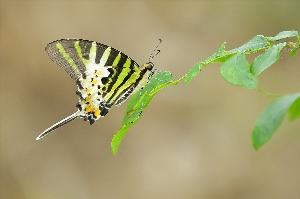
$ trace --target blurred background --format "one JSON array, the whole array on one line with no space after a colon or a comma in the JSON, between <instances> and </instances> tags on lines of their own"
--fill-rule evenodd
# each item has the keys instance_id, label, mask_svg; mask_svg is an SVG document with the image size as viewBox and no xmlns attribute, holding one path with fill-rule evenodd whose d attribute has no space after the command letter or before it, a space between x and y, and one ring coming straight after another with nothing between
<instances>
[{"instance_id":1,"label":"blurred background","mask_svg":"<svg viewBox=\"0 0 300 199\"><path fill-rule=\"evenodd\" d=\"M131 198L163 198L248 199L252 198L261 199L298 198L300 194L300 156L300 121L290 122L286 119L269 142L257 152L251 147L251 132L256 120L265 107L274 100L252 90L248 90L231 85L222 79L219 73L220 64L209 65L188 85L181 83L177 86L169 87L158 94L144 113L142 119L130 129L121 145L117 156L113 157L110 147L111 138L120 127L127 102L119 108L113 108L106 117L99 120L92 126L80 119L76 120L40 141L34 141L37 135L54 123L76 111L76 104L79 98L74 94L77 88L69 75L50 60L44 51L45 44L61 38L82 38L100 42L121 50L140 64L147 62L150 54L161 38L163 42L160 47L161 52L153 61L157 68L172 72L174 79L178 79L188 71L190 67L214 53L225 40L229 49L240 46L256 35L274 36L282 30L300 30L299 10L300 1L126 1L57 1L32 1L1 0L0 5L1 129L1 177L1 188L0 197L8 199L32 199ZM300 86L299 77L299 56L292 58L286 57L266 71L260 77L260 86L271 93L290 93L299 91Z\"/></svg>"}]
</instances>

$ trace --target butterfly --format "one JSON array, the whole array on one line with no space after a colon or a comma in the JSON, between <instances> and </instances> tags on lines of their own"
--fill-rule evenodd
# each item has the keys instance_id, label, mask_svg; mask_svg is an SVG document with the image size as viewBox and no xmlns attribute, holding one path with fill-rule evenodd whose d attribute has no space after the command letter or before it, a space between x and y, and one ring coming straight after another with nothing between
<instances>
[{"instance_id":1,"label":"butterfly","mask_svg":"<svg viewBox=\"0 0 300 199\"><path fill-rule=\"evenodd\" d=\"M155 72L154 65L150 60L161 51L157 49L162 39L151 54L148 62L140 66L132 59L128 56L120 51L104 44L93 41L78 39L61 39L52 42L46 45L45 50L50 59L66 71L75 82L78 88L76 93L79 97L79 101L76 106L79 109L74 113L51 126L41 133L35 140L39 140L54 130L78 118L82 118L92 124L101 117L106 115L112 106L119 106L127 100L130 96L143 88L149 81Z\"/></svg>"}]
</instances>

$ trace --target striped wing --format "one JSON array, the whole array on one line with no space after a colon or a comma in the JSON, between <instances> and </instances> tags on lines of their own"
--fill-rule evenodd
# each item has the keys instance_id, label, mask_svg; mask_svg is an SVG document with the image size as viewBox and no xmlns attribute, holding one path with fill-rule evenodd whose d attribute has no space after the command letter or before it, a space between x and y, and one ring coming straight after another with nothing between
<instances>
[{"instance_id":1,"label":"striped wing","mask_svg":"<svg viewBox=\"0 0 300 199\"><path fill-rule=\"evenodd\" d=\"M127 67L129 63L131 72L130 73L138 72L140 70L138 64L133 60L125 54L113 48L103 44L87 40L77 39L63 39L55 41L48 44L45 48L46 53L47 53L51 60L57 64L65 70L71 77L75 81L88 70L88 66L92 64L97 64L100 66L112 66L116 71L116 73L121 73L124 67Z\"/></svg>"},{"instance_id":2,"label":"striped wing","mask_svg":"<svg viewBox=\"0 0 300 199\"><path fill-rule=\"evenodd\" d=\"M110 105L119 105L127 99L135 89L143 77L144 72L141 73L141 70L138 64L128 56L120 51L106 45L88 40L76 39L62 39L49 43L45 48L46 52L53 62L54 62L64 69L79 86L85 85L89 80L100 77L102 84L98 85L98 91L100 94L103 101ZM95 72L98 69L102 70L104 66L109 71L109 75L102 76ZM91 83L89 87L93 86Z\"/></svg>"},{"instance_id":3,"label":"striped wing","mask_svg":"<svg viewBox=\"0 0 300 199\"><path fill-rule=\"evenodd\" d=\"M113 48L103 44L91 41L79 39L62 39L49 43L45 48L46 52L53 62L54 62L64 69L71 77L76 82L78 89L76 93L79 97L79 101L76 106L78 110L77 112L64 119L48 128L36 138L38 140L54 130L77 118L83 118L92 124L101 117L105 116L113 105L119 105L125 101L133 93L141 89L149 80L153 73L153 64L149 62L140 67L137 63L125 54Z\"/></svg>"}]
</instances>

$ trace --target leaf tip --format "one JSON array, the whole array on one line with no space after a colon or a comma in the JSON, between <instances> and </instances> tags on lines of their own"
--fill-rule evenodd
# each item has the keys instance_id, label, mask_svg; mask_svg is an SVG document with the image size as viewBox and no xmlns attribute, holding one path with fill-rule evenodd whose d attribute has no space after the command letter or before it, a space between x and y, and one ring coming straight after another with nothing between
<instances>
[{"instance_id":1,"label":"leaf tip","mask_svg":"<svg viewBox=\"0 0 300 199\"><path fill-rule=\"evenodd\" d=\"M115 155L116 157L118 150L118 144L116 144L115 137L114 135L111 141L111 149L114 157Z\"/></svg>"},{"instance_id":2,"label":"leaf tip","mask_svg":"<svg viewBox=\"0 0 300 199\"><path fill-rule=\"evenodd\" d=\"M256 135L255 136L255 131L253 131L252 134L252 145L255 150L258 151L263 144L259 142Z\"/></svg>"}]
</instances>

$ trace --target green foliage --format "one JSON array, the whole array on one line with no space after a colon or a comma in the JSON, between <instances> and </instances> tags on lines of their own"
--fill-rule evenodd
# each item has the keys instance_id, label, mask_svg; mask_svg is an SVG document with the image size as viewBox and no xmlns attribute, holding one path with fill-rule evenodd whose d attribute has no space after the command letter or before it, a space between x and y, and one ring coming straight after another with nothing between
<instances>
[{"instance_id":1,"label":"green foliage","mask_svg":"<svg viewBox=\"0 0 300 199\"><path fill-rule=\"evenodd\" d=\"M273 64L278 60L279 56L279 54L282 49L286 44L285 41L284 43L280 43L271 47L266 50L264 54L259 55L253 62L250 68L251 69L251 73L255 76L259 75L262 72Z\"/></svg>"},{"instance_id":2,"label":"green foliage","mask_svg":"<svg viewBox=\"0 0 300 199\"><path fill-rule=\"evenodd\" d=\"M299 114L299 106L300 93L295 93L297 94L289 95L285 96L278 99L271 103L263 112L258 119L255 125L254 129L252 133L252 143L255 149L258 149L269 140L281 123L286 113L289 111L289 114L294 116L295 112L298 112L298 113L295 114ZM297 105L294 105L295 101L296 103L298 98L298 102ZM298 110L295 110L295 106L297 106Z\"/></svg>"},{"instance_id":3,"label":"green foliage","mask_svg":"<svg viewBox=\"0 0 300 199\"><path fill-rule=\"evenodd\" d=\"M143 89L139 92L133 95L126 109L122 124L122 126L116 133L113 138L111 142L111 146L114 156L117 152L120 144L122 140L126 134L129 128L139 120L142 114L145 109L149 104L153 98L159 91L168 86L177 84L186 77L184 76L176 81L172 81L172 74L169 72L158 72Z\"/></svg>"},{"instance_id":4,"label":"green foliage","mask_svg":"<svg viewBox=\"0 0 300 199\"><path fill-rule=\"evenodd\" d=\"M133 96L128 104L121 127L114 136L111 143L111 147L114 155L116 155L120 144L130 127L139 120L143 112L157 93L168 86L177 84L184 79L187 84L206 66L213 63L221 63L220 72L223 78L231 84L249 89L259 89L258 76L278 60L282 49L287 49L291 51L291 55L295 56L300 47L300 39L298 31L283 31L273 37L266 37L261 35L257 35L240 47L227 51L225 49L226 43L224 42L217 51L217 52L210 56L205 61L196 63L185 75L176 81L172 81L172 75L168 72L158 72L150 81L143 90ZM280 97L268 106L256 122L252 135L252 143L254 148L257 149L267 142L275 132L281 123L286 113L288 113L290 121L300 117L300 93ZM247 55L256 53L260 53L250 65L247 60ZM296 42L290 41L296 38Z\"/></svg>"},{"instance_id":5,"label":"green foliage","mask_svg":"<svg viewBox=\"0 0 300 199\"><path fill-rule=\"evenodd\" d=\"M244 53L238 53L226 60L222 65L220 69L220 72L222 76L223 77L229 82L237 86L241 86L249 89L256 88L258 84L258 80L257 79L250 71L250 66L247 61L246 58L246 54Z\"/></svg>"},{"instance_id":6,"label":"green foliage","mask_svg":"<svg viewBox=\"0 0 300 199\"><path fill-rule=\"evenodd\" d=\"M299 98L297 99L296 99L290 107L288 111L288 115L290 120L292 121L300 117L300 98Z\"/></svg>"}]
</instances>

